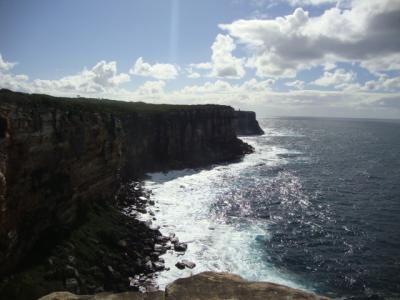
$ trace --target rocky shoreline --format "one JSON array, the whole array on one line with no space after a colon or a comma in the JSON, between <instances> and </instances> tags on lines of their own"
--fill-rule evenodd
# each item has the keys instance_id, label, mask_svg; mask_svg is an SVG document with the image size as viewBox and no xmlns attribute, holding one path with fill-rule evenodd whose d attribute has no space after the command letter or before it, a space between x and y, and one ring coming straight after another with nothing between
<instances>
[{"instance_id":1,"label":"rocky shoreline","mask_svg":"<svg viewBox=\"0 0 400 300\"><path fill-rule=\"evenodd\" d=\"M133 182L120 189L113 203L100 202L92 204L86 211L86 215L81 217L83 221L72 232L49 232L47 236L41 239L22 265L22 270L2 279L0 283L0 299L34 299L56 290L65 290L79 294L91 294L106 291L120 292L125 291L153 291L157 289L154 282L154 275L165 268L161 256L167 249L184 250L186 245L178 242L176 237L163 237L156 227L148 222L141 221L136 218L137 214L146 212L153 203L149 198L149 191L144 191L140 182Z\"/></svg>"},{"instance_id":2,"label":"rocky shoreline","mask_svg":"<svg viewBox=\"0 0 400 300\"><path fill-rule=\"evenodd\" d=\"M252 152L252 147L237 138L237 133L256 123L255 114L235 112L232 107L216 105L158 105L95 99L53 97L46 95L18 93L7 90L0 91L0 299L35 299L52 291L65 290L80 294L90 294L106 291L155 291L154 276L165 267L160 255L168 251L184 252L188 246L173 235L164 238L150 219L146 221L138 219L138 214L147 213L151 216L154 204L140 182L131 180L142 178L146 172L198 167L241 159L246 154ZM181 268L194 268L193 262L181 261L174 267Z\"/></svg>"},{"instance_id":3,"label":"rocky shoreline","mask_svg":"<svg viewBox=\"0 0 400 300\"><path fill-rule=\"evenodd\" d=\"M247 281L237 275L226 273L204 272L193 276L176 280L167 286L165 292L160 291L145 293L138 293L132 292L116 294L108 293L103 293L90 296L80 296L69 293L63 292L54 293L41 298L40 300L139 300L225 300L229 299L234 300L277 300L282 299L289 300L329 300L329 298L302 291L284 286L266 282L257 282Z\"/></svg>"},{"instance_id":4,"label":"rocky shoreline","mask_svg":"<svg viewBox=\"0 0 400 300\"><path fill-rule=\"evenodd\" d=\"M61 232L58 239L52 240L57 234L53 232L39 242L38 246L33 249L33 254L25 259L29 264L22 266L22 271L6 277L0 281L0 299L35 299L53 291L64 290L78 294L94 294L106 291L117 292L131 291L152 292L159 290L154 280L158 272L165 270L164 261L160 256L167 251L175 251L181 253L187 250L187 244L179 242L179 238L173 234L162 236L157 227L150 221L142 221L138 219L138 214L148 214L153 215L152 210L157 209L150 197L151 192L144 189L142 183L138 181L134 181L121 187L112 203L96 203L88 209L83 222L71 232L65 233ZM196 266L191 262L183 260L175 267L180 268L193 268Z\"/></svg>"}]
</instances>

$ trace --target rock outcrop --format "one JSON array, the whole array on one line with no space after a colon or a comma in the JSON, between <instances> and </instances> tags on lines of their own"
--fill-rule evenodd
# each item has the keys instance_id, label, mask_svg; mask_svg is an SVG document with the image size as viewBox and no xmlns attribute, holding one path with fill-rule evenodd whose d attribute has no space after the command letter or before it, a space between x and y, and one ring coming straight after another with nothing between
<instances>
[{"instance_id":1,"label":"rock outcrop","mask_svg":"<svg viewBox=\"0 0 400 300\"><path fill-rule=\"evenodd\" d=\"M257 121L255 112L249 111L236 111L234 112L235 118L234 124L237 135L260 135L264 134L264 132L259 125L258 121Z\"/></svg>"},{"instance_id":2,"label":"rock outcrop","mask_svg":"<svg viewBox=\"0 0 400 300\"><path fill-rule=\"evenodd\" d=\"M235 130L235 112L231 107L212 105L189 106L155 105L104 100L56 98L44 95L30 95L1 89L0 94L0 276L14 269L39 238L49 229L58 227L67 228L73 225L79 218L90 201L112 200L121 182L128 178L144 176L144 172L198 166L236 159L251 151L251 147L237 138Z\"/></svg>"},{"instance_id":3,"label":"rock outcrop","mask_svg":"<svg viewBox=\"0 0 400 300\"><path fill-rule=\"evenodd\" d=\"M228 299L233 300L313 300L329 300L329 298L309 293L281 285L265 282L254 282L246 281L239 276L227 273L222 273L204 272L191 277L179 279L168 285L166 289L165 293L157 292L145 294L135 293L112 294L108 293L99 294L92 296L79 296L69 293L64 292L51 294L41 298L40 300L79 300L83 299L90 300L121 300L125 299L140 300L224 300Z\"/></svg>"}]
</instances>

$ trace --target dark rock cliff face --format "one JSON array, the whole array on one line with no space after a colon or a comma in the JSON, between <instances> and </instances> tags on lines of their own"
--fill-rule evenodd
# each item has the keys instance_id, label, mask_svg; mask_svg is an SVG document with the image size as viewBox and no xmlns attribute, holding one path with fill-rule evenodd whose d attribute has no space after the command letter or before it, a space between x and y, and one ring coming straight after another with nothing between
<instances>
[{"instance_id":1,"label":"dark rock cliff face","mask_svg":"<svg viewBox=\"0 0 400 300\"><path fill-rule=\"evenodd\" d=\"M259 125L258 121L257 121L255 112L249 111L235 111L234 113L235 119L234 124L237 135L260 135L264 134L264 132Z\"/></svg>"},{"instance_id":2,"label":"dark rock cliff face","mask_svg":"<svg viewBox=\"0 0 400 300\"><path fill-rule=\"evenodd\" d=\"M232 108L225 106L164 106L146 105L142 103L132 104L106 100L72 99L64 99L41 95L30 95L2 90L0 94L0 275L11 271L20 261L44 232L51 227L68 227L78 219L87 202L113 199L116 190L124 179L143 176L144 172L176 168L193 167L235 159L251 151L251 147L244 143L235 136L235 114Z\"/></svg>"}]
</instances>

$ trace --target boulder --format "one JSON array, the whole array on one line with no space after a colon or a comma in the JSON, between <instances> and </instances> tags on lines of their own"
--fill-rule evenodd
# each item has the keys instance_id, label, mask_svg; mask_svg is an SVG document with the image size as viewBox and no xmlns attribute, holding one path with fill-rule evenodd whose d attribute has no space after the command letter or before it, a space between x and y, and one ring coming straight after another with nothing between
<instances>
[{"instance_id":1,"label":"boulder","mask_svg":"<svg viewBox=\"0 0 400 300\"><path fill-rule=\"evenodd\" d=\"M118 294L106 293L102 293L91 296L79 296L69 293L53 293L38 300L135 300L232 300L329 300L329 298L280 285L266 282L257 282L247 281L236 275L227 273L204 272L191 277L178 279L166 287L165 293L160 291L144 293L130 292ZM141 287L144 292L147 288ZM137 281L137 278L130 278ZM154 290L150 287L149 290Z\"/></svg>"},{"instance_id":2,"label":"boulder","mask_svg":"<svg viewBox=\"0 0 400 300\"><path fill-rule=\"evenodd\" d=\"M204 272L191 277L178 279L166 287L165 296L165 300L185 300L189 299L204 300L220 300L224 299L239 300L277 300L282 299L289 300L328 300L328 298L280 285L266 282L256 282L246 281L239 276L227 273Z\"/></svg>"},{"instance_id":3,"label":"boulder","mask_svg":"<svg viewBox=\"0 0 400 300\"><path fill-rule=\"evenodd\" d=\"M176 243L174 247L175 251L183 252L187 250L187 244L185 243Z\"/></svg>"},{"instance_id":4,"label":"boulder","mask_svg":"<svg viewBox=\"0 0 400 300\"><path fill-rule=\"evenodd\" d=\"M182 262L187 268L192 269L196 266L196 264L188 260L182 260Z\"/></svg>"}]
</instances>

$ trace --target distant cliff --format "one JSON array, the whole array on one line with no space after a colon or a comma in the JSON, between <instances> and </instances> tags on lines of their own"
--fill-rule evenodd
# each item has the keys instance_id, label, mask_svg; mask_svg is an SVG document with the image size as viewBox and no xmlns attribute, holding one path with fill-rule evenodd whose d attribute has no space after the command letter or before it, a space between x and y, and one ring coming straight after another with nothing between
<instances>
[{"instance_id":1,"label":"distant cliff","mask_svg":"<svg viewBox=\"0 0 400 300\"><path fill-rule=\"evenodd\" d=\"M249 111L235 111L234 114L234 120L235 118L234 124L237 135L260 135L264 134L264 132L259 125L258 121L257 121L255 112Z\"/></svg>"},{"instance_id":2,"label":"distant cliff","mask_svg":"<svg viewBox=\"0 0 400 300\"><path fill-rule=\"evenodd\" d=\"M0 274L11 271L33 246L42 234L50 227L67 227L74 223L87 202L112 199L122 180L143 176L145 172L199 166L236 159L252 151L251 147L237 138L236 133L242 134L254 128L255 116L248 113L243 118L243 111L238 115L231 107L214 105L181 106L167 105L155 105L105 100L56 98L44 95L30 95L1 89L0 94ZM242 123L247 127L242 130Z\"/></svg>"}]
</instances>

